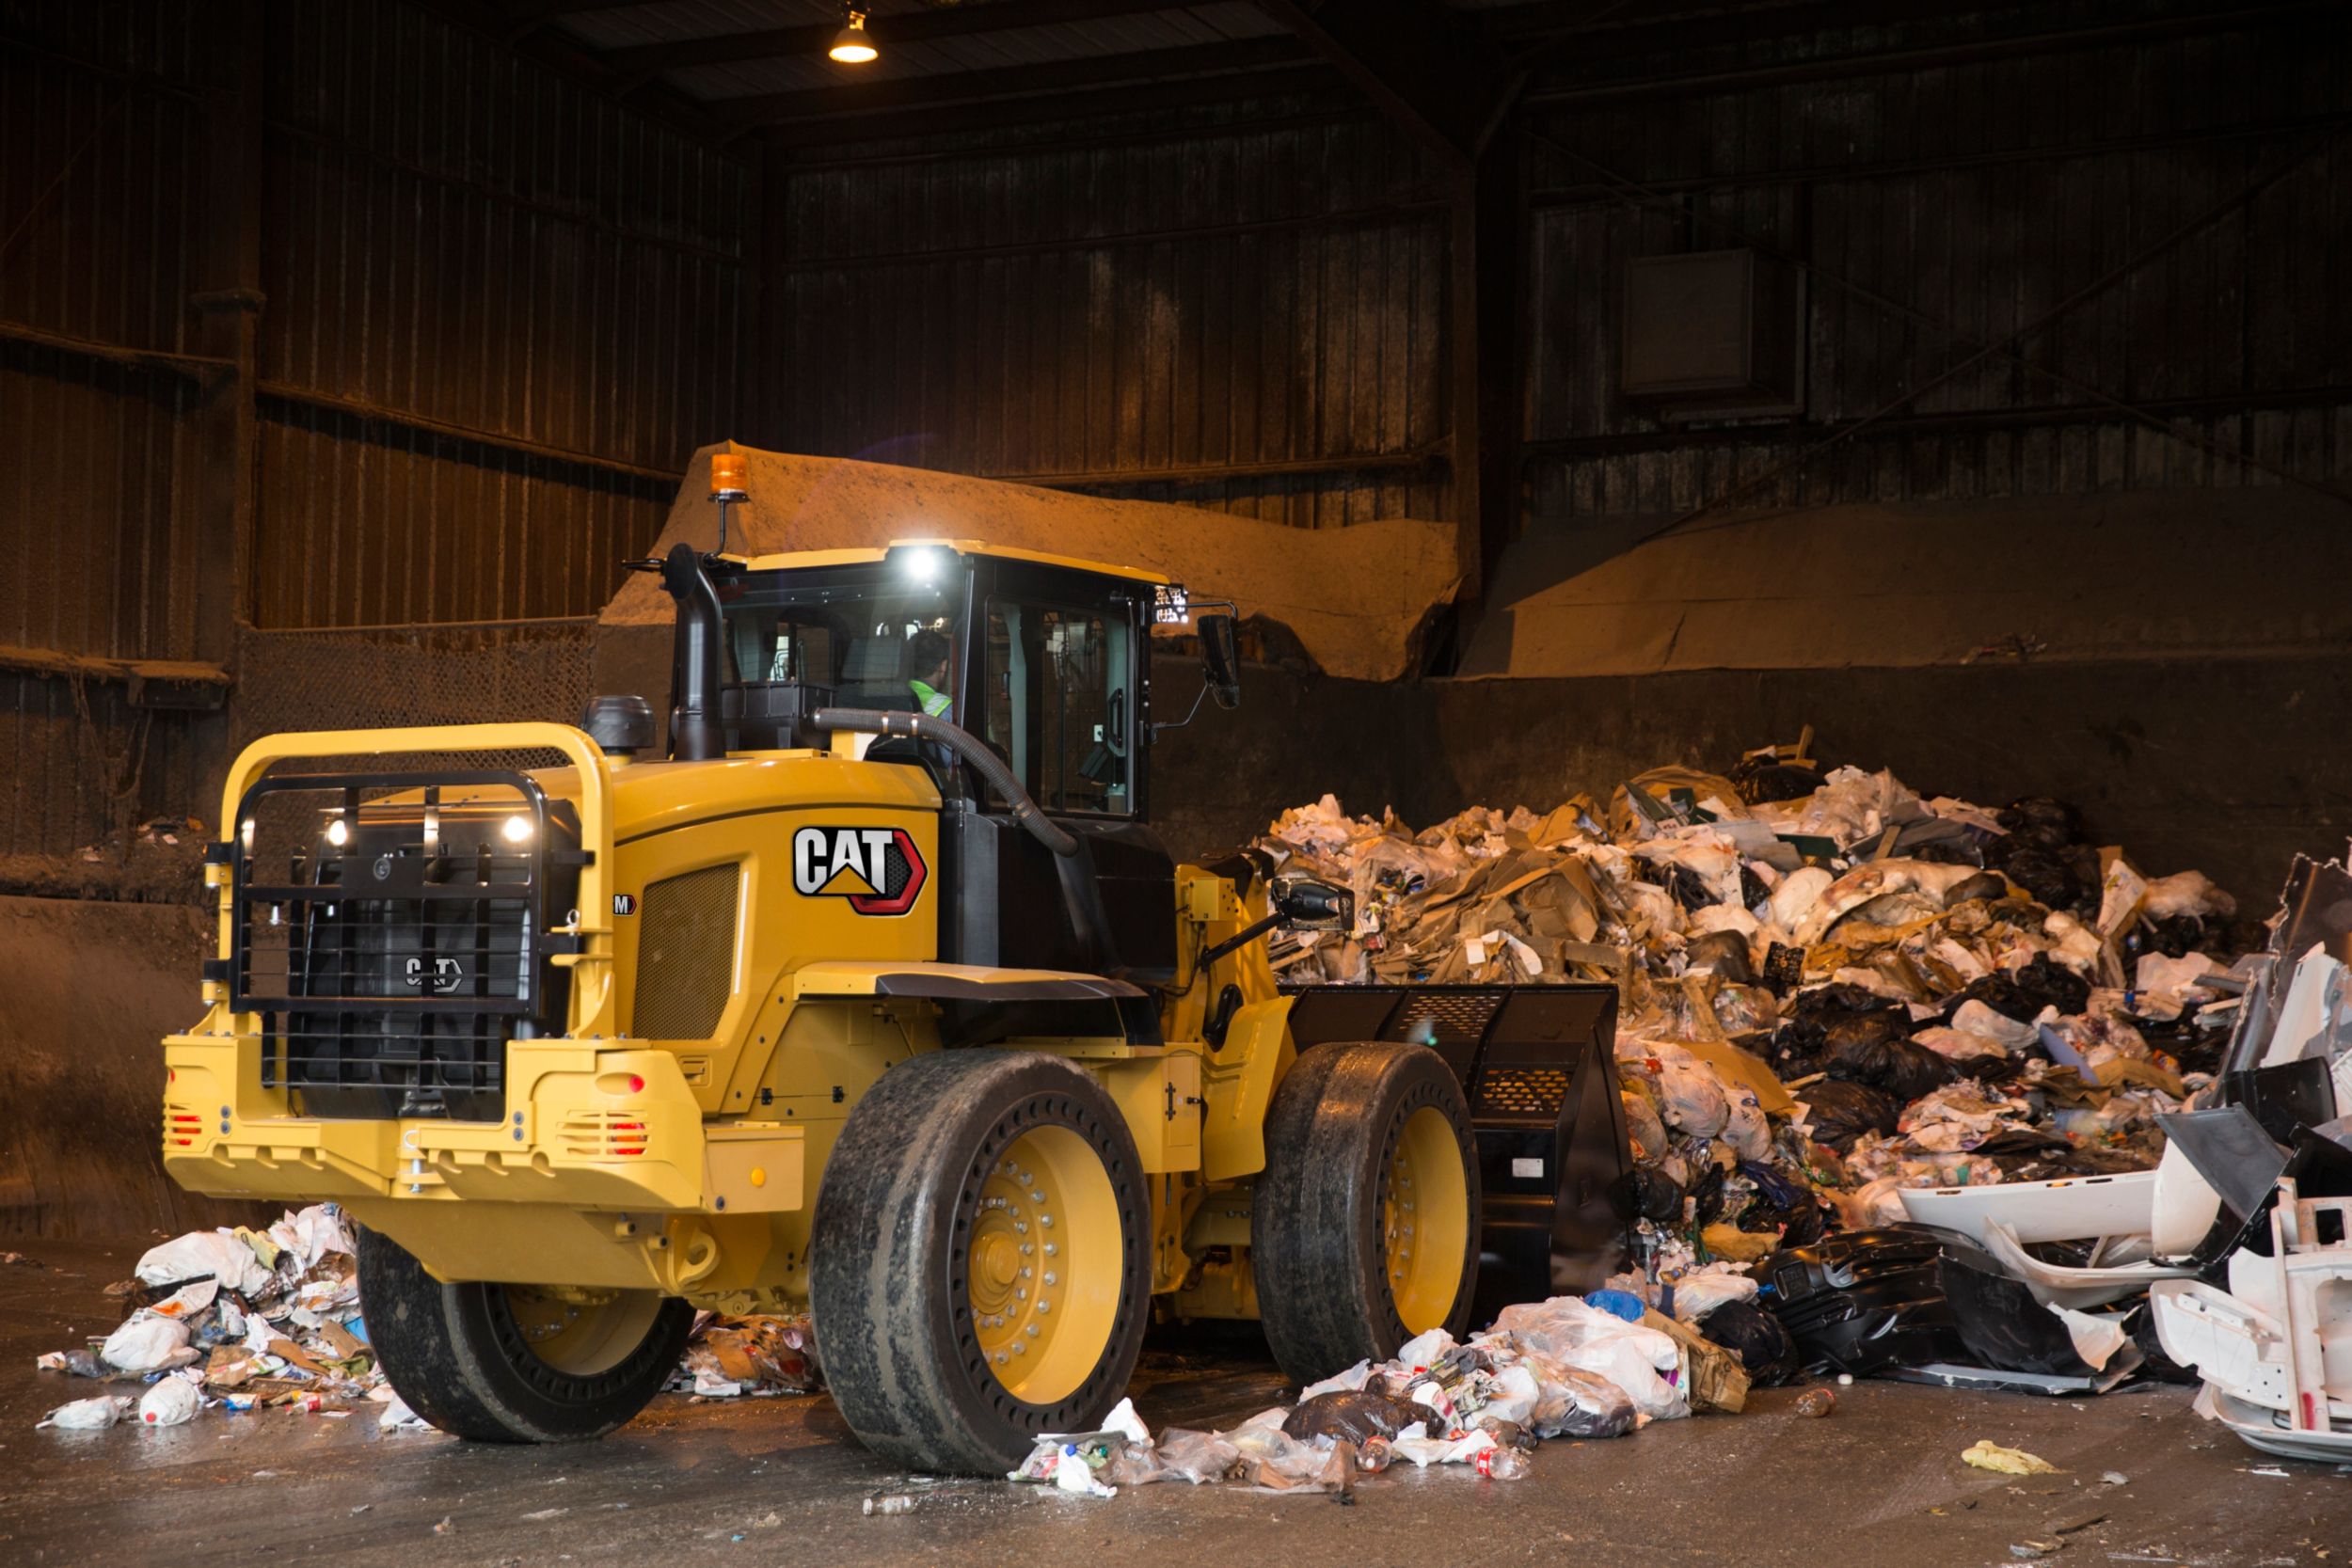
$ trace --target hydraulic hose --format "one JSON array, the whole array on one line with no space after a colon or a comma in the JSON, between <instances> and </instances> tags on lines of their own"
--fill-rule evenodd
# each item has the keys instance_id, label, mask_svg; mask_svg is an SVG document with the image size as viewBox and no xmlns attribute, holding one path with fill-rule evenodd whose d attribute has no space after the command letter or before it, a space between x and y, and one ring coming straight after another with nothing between
<instances>
[{"instance_id":1,"label":"hydraulic hose","mask_svg":"<svg viewBox=\"0 0 2352 1568\"><path fill-rule=\"evenodd\" d=\"M813 728L913 739L942 744L969 765L1008 802L1016 822L1057 857L1073 857L1080 847L1077 839L1047 816L1009 768L981 739L944 718L909 712L825 707L815 712L808 721Z\"/></svg>"}]
</instances>

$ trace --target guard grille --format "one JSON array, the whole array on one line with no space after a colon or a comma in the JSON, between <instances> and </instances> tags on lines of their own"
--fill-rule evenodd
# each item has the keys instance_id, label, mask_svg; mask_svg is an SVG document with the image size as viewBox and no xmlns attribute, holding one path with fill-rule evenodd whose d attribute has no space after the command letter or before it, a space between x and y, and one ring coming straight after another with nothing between
<instances>
[{"instance_id":1,"label":"guard grille","mask_svg":"<svg viewBox=\"0 0 2352 1568\"><path fill-rule=\"evenodd\" d=\"M644 1156L647 1148L647 1130L642 1112L626 1110L576 1110L565 1113L559 1132L559 1143L564 1152L577 1158L606 1159Z\"/></svg>"},{"instance_id":2,"label":"guard grille","mask_svg":"<svg viewBox=\"0 0 2352 1568\"><path fill-rule=\"evenodd\" d=\"M226 970L232 1007L262 1017L262 1084L292 1090L297 1114L336 1119L421 1116L491 1121L503 1115L505 1041L560 1028L568 994L567 973L549 959L577 946L548 928L566 920L582 862L572 811L526 775L486 769L414 775L275 775L246 792L238 821L267 819L281 803L288 822L309 824L308 834L264 847L244 833L232 842L232 952Z\"/></svg>"},{"instance_id":3,"label":"guard grille","mask_svg":"<svg viewBox=\"0 0 2352 1568\"><path fill-rule=\"evenodd\" d=\"M714 1034L731 993L740 876L739 864L729 863L650 883L642 900L632 1034L644 1039L707 1039Z\"/></svg>"}]
</instances>

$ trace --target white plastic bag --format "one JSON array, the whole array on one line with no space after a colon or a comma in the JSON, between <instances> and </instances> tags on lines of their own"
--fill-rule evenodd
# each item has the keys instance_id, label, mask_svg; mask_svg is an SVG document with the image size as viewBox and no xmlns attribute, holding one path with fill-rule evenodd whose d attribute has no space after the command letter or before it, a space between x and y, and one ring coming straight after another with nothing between
<instances>
[{"instance_id":1,"label":"white plastic bag","mask_svg":"<svg viewBox=\"0 0 2352 1568\"><path fill-rule=\"evenodd\" d=\"M1677 1418L1691 1414L1686 1393L1659 1374L1680 1368L1680 1348L1669 1335L1623 1321L1575 1297L1554 1297L1543 1303L1507 1307L1497 1319L1496 1328L1512 1333L1525 1347L1565 1365L1597 1373L1622 1388L1640 1412L1655 1418Z\"/></svg>"},{"instance_id":2,"label":"white plastic bag","mask_svg":"<svg viewBox=\"0 0 2352 1568\"><path fill-rule=\"evenodd\" d=\"M265 1287L273 1277L272 1272L261 1263L250 1246L227 1230L189 1232L148 1250L140 1259L134 1271L140 1283L154 1286L208 1275L218 1286L250 1295Z\"/></svg>"},{"instance_id":3,"label":"white plastic bag","mask_svg":"<svg viewBox=\"0 0 2352 1568\"><path fill-rule=\"evenodd\" d=\"M184 1377L167 1376L151 1386L138 1402L137 1415L141 1424L151 1426L170 1426L189 1421L201 1409L203 1402L200 1390Z\"/></svg>"},{"instance_id":4,"label":"white plastic bag","mask_svg":"<svg viewBox=\"0 0 2352 1568\"><path fill-rule=\"evenodd\" d=\"M142 1311L134 1315L106 1338L99 1355L108 1365L126 1371L146 1372L184 1364L195 1357L187 1346L189 1331L184 1322Z\"/></svg>"},{"instance_id":5,"label":"white plastic bag","mask_svg":"<svg viewBox=\"0 0 2352 1568\"><path fill-rule=\"evenodd\" d=\"M1760 1289L1758 1282L1735 1269L1729 1263L1719 1260L1685 1274L1674 1282L1675 1318L1693 1324L1724 1304L1756 1299Z\"/></svg>"},{"instance_id":6,"label":"white plastic bag","mask_svg":"<svg viewBox=\"0 0 2352 1568\"><path fill-rule=\"evenodd\" d=\"M70 1402L55 1409L37 1426L36 1430L53 1427L61 1430L103 1430L117 1423L134 1407L134 1401L128 1396L103 1396Z\"/></svg>"},{"instance_id":7,"label":"white plastic bag","mask_svg":"<svg viewBox=\"0 0 2352 1568\"><path fill-rule=\"evenodd\" d=\"M1369 1380L1372 1363L1367 1358L1357 1363L1354 1367L1303 1388L1298 1401L1302 1404L1325 1393L1360 1391Z\"/></svg>"},{"instance_id":8,"label":"white plastic bag","mask_svg":"<svg viewBox=\"0 0 2352 1568\"><path fill-rule=\"evenodd\" d=\"M1392 1358L1395 1363L1406 1369L1422 1369L1433 1366L1449 1351L1454 1348L1457 1341L1442 1327L1429 1330L1406 1342Z\"/></svg>"}]
</instances>

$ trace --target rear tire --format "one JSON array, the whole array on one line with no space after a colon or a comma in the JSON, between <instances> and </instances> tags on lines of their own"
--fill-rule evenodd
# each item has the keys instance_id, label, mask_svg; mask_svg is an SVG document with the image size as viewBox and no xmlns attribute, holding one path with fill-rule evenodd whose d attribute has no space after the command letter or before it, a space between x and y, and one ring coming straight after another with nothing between
<instances>
[{"instance_id":1,"label":"rear tire","mask_svg":"<svg viewBox=\"0 0 2352 1568\"><path fill-rule=\"evenodd\" d=\"M1261 1319L1268 1344L1288 1376L1302 1384L1324 1379L1364 1359L1386 1360L1408 1338L1436 1326L1459 1336L1468 1326L1480 1255L1480 1182L1471 1125L1459 1084L1441 1057L1423 1047L1341 1042L1304 1052L1274 1095L1265 1127L1266 1166L1254 1187L1250 1256Z\"/></svg>"},{"instance_id":2,"label":"rear tire","mask_svg":"<svg viewBox=\"0 0 2352 1568\"><path fill-rule=\"evenodd\" d=\"M873 1450L910 1469L988 1474L1017 1465L1041 1433L1090 1430L1127 1390L1149 1312L1149 1194L1131 1134L1108 1094L1085 1071L1052 1054L981 1048L932 1053L891 1068L855 1106L825 1165L810 1239L812 1308L828 1386L850 1427Z\"/></svg>"},{"instance_id":3,"label":"rear tire","mask_svg":"<svg viewBox=\"0 0 2352 1568\"><path fill-rule=\"evenodd\" d=\"M682 1354L694 1314L686 1302L646 1291L602 1292L603 1300L580 1301L537 1288L478 1282L446 1284L435 1279L408 1251L379 1233L362 1230L358 1239L358 1281L371 1344L394 1391L416 1414L443 1432L480 1442L550 1443L597 1438L629 1420L659 1392Z\"/></svg>"}]
</instances>

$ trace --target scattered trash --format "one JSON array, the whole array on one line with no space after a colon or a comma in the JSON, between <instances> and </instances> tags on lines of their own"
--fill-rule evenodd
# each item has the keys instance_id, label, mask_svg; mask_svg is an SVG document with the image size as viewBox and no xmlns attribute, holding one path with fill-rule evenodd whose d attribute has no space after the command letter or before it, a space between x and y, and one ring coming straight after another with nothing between
<instances>
[{"instance_id":1,"label":"scattered trash","mask_svg":"<svg viewBox=\"0 0 2352 1568\"><path fill-rule=\"evenodd\" d=\"M2002 1447L1988 1440L1980 1440L1961 1454L1963 1462L1974 1467L2017 1476L2061 1473L2058 1468L2038 1456L2023 1450Z\"/></svg>"},{"instance_id":2,"label":"scattered trash","mask_svg":"<svg viewBox=\"0 0 2352 1568\"><path fill-rule=\"evenodd\" d=\"M808 1316L728 1316L707 1312L698 1315L680 1363L666 1385L669 1389L711 1398L815 1393L821 1386L812 1323Z\"/></svg>"},{"instance_id":3,"label":"scattered trash","mask_svg":"<svg viewBox=\"0 0 2352 1568\"><path fill-rule=\"evenodd\" d=\"M1795 1402L1794 1408L1801 1417L1819 1418L1829 1416L1836 1408L1836 1401L1835 1393L1827 1387L1812 1387L1801 1394Z\"/></svg>"},{"instance_id":4,"label":"scattered trash","mask_svg":"<svg viewBox=\"0 0 2352 1568\"><path fill-rule=\"evenodd\" d=\"M138 1402L137 1419L149 1427L177 1425L192 1419L203 1406L203 1398L198 1386L184 1377L175 1375L160 1378Z\"/></svg>"},{"instance_id":5,"label":"scattered trash","mask_svg":"<svg viewBox=\"0 0 2352 1568\"><path fill-rule=\"evenodd\" d=\"M118 1423L135 1407L135 1401L127 1396L94 1398L72 1402L53 1410L37 1425L37 1429L51 1428L76 1431L103 1430Z\"/></svg>"},{"instance_id":6,"label":"scattered trash","mask_svg":"<svg viewBox=\"0 0 2352 1568\"><path fill-rule=\"evenodd\" d=\"M868 1497L864 1500L863 1513L866 1515L895 1515L914 1513L917 1506L917 1500L914 1496L906 1494L890 1494L877 1497Z\"/></svg>"}]
</instances>

